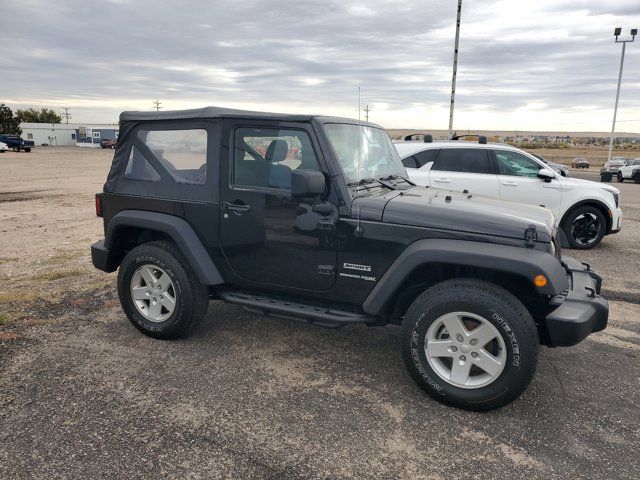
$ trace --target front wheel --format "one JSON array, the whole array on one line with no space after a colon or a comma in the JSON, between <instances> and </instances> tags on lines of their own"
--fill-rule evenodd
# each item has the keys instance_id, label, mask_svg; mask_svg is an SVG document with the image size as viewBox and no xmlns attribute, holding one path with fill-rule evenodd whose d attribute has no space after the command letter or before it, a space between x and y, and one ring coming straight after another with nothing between
<instances>
[{"instance_id":1,"label":"front wheel","mask_svg":"<svg viewBox=\"0 0 640 480\"><path fill-rule=\"evenodd\" d=\"M403 324L402 347L403 358L411 376L427 393L440 402L468 410L488 410L501 407L516 399L526 388L536 370L539 340L533 319L522 303L509 292L489 282L472 279L456 279L446 281L429 288L417 298L406 313Z\"/></svg>"},{"instance_id":2,"label":"front wheel","mask_svg":"<svg viewBox=\"0 0 640 480\"><path fill-rule=\"evenodd\" d=\"M562 227L569 243L570 248L579 249L591 249L600 243L606 232L606 221L602 212L594 206L587 205L576 208L569 213L563 222Z\"/></svg>"},{"instance_id":3,"label":"front wheel","mask_svg":"<svg viewBox=\"0 0 640 480\"><path fill-rule=\"evenodd\" d=\"M617 182L622 183L624 180L621 172L618 172L617 175Z\"/></svg>"},{"instance_id":4,"label":"front wheel","mask_svg":"<svg viewBox=\"0 0 640 480\"><path fill-rule=\"evenodd\" d=\"M118 291L121 304L130 322L143 333L154 338L169 339L186 336L194 325L198 323L206 313L209 298L207 287L199 283L186 261L174 244L162 241L143 244L136 247L127 254L120 265L118 276Z\"/></svg>"},{"instance_id":5,"label":"front wheel","mask_svg":"<svg viewBox=\"0 0 640 480\"><path fill-rule=\"evenodd\" d=\"M18 146L13 146L12 148L13 152L17 152L16 153L20 152L20 147Z\"/></svg>"},{"instance_id":6,"label":"front wheel","mask_svg":"<svg viewBox=\"0 0 640 480\"><path fill-rule=\"evenodd\" d=\"M640 184L640 172L638 173L636 173L633 178L635 183L638 184Z\"/></svg>"}]
</instances>

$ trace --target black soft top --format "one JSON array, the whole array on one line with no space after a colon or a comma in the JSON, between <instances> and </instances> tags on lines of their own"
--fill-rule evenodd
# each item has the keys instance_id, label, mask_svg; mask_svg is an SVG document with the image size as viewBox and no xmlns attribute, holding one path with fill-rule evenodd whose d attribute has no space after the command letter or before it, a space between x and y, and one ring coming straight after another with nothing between
<instances>
[{"instance_id":1,"label":"black soft top","mask_svg":"<svg viewBox=\"0 0 640 480\"><path fill-rule=\"evenodd\" d=\"M383 128L375 124L347 118L334 117L304 114L292 114L252 111L226 108L222 107L209 106L204 108L182 110L164 111L125 111L120 114L120 124L139 121L166 120L174 120L191 119L234 118L296 122L309 122L316 119L319 123L344 123L368 125L374 127Z\"/></svg>"}]
</instances>

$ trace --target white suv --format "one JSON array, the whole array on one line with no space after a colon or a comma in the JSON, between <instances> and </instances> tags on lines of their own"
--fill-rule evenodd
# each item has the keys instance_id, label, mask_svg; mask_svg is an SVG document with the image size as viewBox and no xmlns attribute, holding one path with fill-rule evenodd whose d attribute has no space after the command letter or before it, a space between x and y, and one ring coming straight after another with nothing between
<instances>
[{"instance_id":1,"label":"white suv","mask_svg":"<svg viewBox=\"0 0 640 480\"><path fill-rule=\"evenodd\" d=\"M626 166L621 166L617 173L617 181L622 182L626 179L632 180L636 183L640 183L640 158L638 158L628 162Z\"/></svg>"},{"instance_id":2,"label":"white suv","mask_svg":"<svg viewBox=\"0 0 640 480\"><path fill-rule=\"evenodd\" d=\"M482 139L482 143L453 141L433 142L404 142L395 144L411 180L420 185L458 191L467 191L471 194L493 197L515 202L545 207L554 213L557 225L563 230L570 248L589 249L597 245L605 235L618 232L621 227L622 212L619 208L619 190L611 186L585 180L564 177L550 169L545 163L524 151L505 144L491 144Z\"/></svg>"}]
</instances>

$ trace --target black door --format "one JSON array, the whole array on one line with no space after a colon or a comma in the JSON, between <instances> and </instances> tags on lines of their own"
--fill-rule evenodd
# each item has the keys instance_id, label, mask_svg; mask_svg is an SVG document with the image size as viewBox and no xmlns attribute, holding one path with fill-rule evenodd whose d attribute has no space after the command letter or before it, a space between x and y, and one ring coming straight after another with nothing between
<instances>
[{"instance_id":1,"label":"black door","mask_svg":"<svg viewBox=\"0 0 640 480\"><path fill-rule=\"evenodd\" d=\"M230 124L226 129L229 148L223 150L228 156L223 155L220 181L221 205L220 214L221 242L224 253L231 267L238 276L247 281L321 291L330 289L335 280L334 274L337 257L334 223L337 213L335 206L323 213L314 213L311 208L327 199L321 197L306 199L293 199L290 194L292 172L297 169L321 170L320 158L310 129L303 125L293 128L290 124L283 128L266 122L261 125Z\"/></svg>"}]
</instances>

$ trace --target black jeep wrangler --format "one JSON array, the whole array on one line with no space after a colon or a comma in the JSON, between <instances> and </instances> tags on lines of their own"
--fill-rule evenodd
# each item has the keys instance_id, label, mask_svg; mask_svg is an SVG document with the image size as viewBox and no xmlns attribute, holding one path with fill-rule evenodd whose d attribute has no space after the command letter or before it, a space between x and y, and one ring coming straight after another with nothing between
<instances>
[{"instance_id":1,"label":"black jeep wrangler","mask_svg":"<svg viewBox=\"0 0 640 480\"><path fill-rule=\"evenodd\" d=\"M104 219L105 239L92 245L92 259L96 268L110 273L119 268L117 292L130 323L147 335L163 339L183 336L205 315L210 298L234 303L251 312L335 327L351 324L382 325L390 323L402 325L401 349L409 371L417 383L437 400L463 408L479 410L495 408L512 401L526 388L536 368L539 345L569 346L607 325L608 303L600 297L601 279L589 266L560 254L552 214L545 209L412 185L385 130L374 124L342 118L250 112L211 107L194 110L167 112L126 112L121 115L119 144L103 192L96 196L96 213Z\"/></svg>"}]
</instances>

